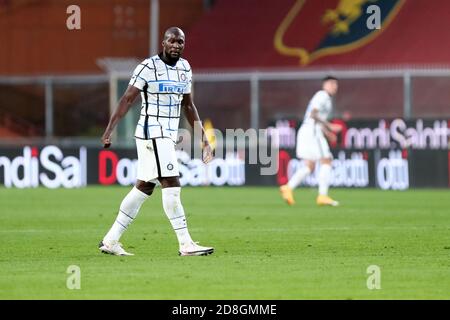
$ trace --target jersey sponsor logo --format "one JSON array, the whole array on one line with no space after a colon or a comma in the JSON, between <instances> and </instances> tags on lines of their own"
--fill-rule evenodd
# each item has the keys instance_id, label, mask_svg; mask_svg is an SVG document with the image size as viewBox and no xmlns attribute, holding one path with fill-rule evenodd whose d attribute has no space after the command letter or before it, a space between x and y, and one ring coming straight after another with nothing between
<instances>
[{"instance_id":1,"label":"jersey sponsor logo","mask_svg":"<svg viewBox=\"0 0 450 320\"><path fill-rule=\"evenodd\" d=\"M328 4L326 9L317 5L315 1L297 0L277 29L274 38L274 44L276 51L283 55L297 57L301 65L306 65L323 56L339 54L354 50L369 43L385 30L401 9L406 0L335 0L336 5L332 6ZM370 16L368 9L374 4L379 8L380 16L380 29L368 28L367 21ZM308 30L302 30L298 27L303 25L297 21L314 21L308 24ZM289 38L289 43L285 40ZM310 32L311 28L315 31Z\"/></svg>"},{"instance_id":2,"label":"jersey sponsor logo","mask_svg":"<svg viewBox=\"0 0 450 320\"><path fill-rule=\"evenodd\" d=\"M186 88L186 84L182 83L168 82L161 82L163 83L159 83L159 92L174 93L183 94Z\"/></svg>"}]
</instances>

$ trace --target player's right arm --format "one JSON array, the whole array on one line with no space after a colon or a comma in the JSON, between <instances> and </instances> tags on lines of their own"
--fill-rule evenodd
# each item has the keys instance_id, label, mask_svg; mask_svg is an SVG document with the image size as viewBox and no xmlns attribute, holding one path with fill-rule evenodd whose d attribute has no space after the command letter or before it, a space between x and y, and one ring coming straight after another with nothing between
<instances>
[{"instance_id":1,"label":"player's right arm","mask_svg":"<svg viewBox=\"0 0 450 320\"><path fill-rule=\"evenodd\" d=\"M329 123L326 119L321 119L319 116L319 110L325 107L325 105L330 99L329 95L323 90L319 90L312 98L308 107L311 111L310 112L309 117L313 119L315 122L320 124L325 135L329 133L333 134L341 131L341 127L338 125Z\"/></svg>"},{"instance_id":2,"label":"player's right arm","mask_svg":"<svg viewBox=\"0 0 450 320\"><path fill-rule=\"evenodd\" d=\"M111 144L111 136L114 129L120 120L124 117L131 107L139 94L140 90L134 86L129 85L126 91L120 99L117 107L111 116L107 127L102 137L102 141L104 148L108 148Z\"/></svg>"},{"instance_id":3,"label":"player's right arm","mask_svg":"<svg viewBox=\"0 0 450 320\"><path fill-rule=\"evenodd\" d=\"M327 131L332 133L336 133L340 132L342 128L340 125L331 123L325 120L320 119L318 116L318 109L314 108L311 112L311 118L315 120L314 121L321 124L324 131Z\"/></svg>"}]
</instances>

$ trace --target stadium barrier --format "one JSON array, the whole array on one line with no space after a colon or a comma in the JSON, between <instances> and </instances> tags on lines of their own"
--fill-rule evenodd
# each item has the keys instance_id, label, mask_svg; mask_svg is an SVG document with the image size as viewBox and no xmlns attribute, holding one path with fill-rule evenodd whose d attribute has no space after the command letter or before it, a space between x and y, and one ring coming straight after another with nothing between
<instances>
[{"instance_id":1,"label":"stadium barrier","mask_svg":"<svg viewBox=\"0 0 450 320\"><path fill-rule=\"evenodd\" d=\"M363 120L346 122L338 119L332 121L342 125L343 129L336 142L330 146L334 156L331 186L360 188L369 187L399 190L417 187L450 187L449 120L435 119L425 119L406 120L399 118L395 119ZM0 147L0 184L6 187L25 188L43 186L49 188L76 188L92 184L109 185L113 184L131 185L135 182L137 159L135 148L123 148L105 149L84 145L65 146L50 144ZM255 148L269 147L247 143L233 151L228 150L207 165L184 150L177 150L180 166L181 184L190 186L209 185L217 186L270 185L284 184L298 167L304 164L295 157L296 139L296 132L301 123L294 119L279 119L266 129L272 144L277 144L277 173L272 175L263 175L261 170L267 163L247 161L250 153L256 154ZM312 174L302 183L307 186L317 186L317 174Z\"/></svg>"},{"instance_id":2,"label":"stadium barrier","mask_svg":"<svg viewBox=\"0 0 450 320\"><path fill-rule=\"evenodd\" d=\"M49 188L76 188L94 184L109 185L113 184L132 185L135 181L137 160L135 151L128 149L118 149L110 150L81 146L77 148L67 148L54 145L30 146L12 148L2 148L0 159L0 184L6 187L27 188L42 186ZM402 190L414 187L449 187L449 180L450 152L446 150L404 150L396 149L382 150L378 149L370 150L342 149L332 149L334 156L332 186L361 188L368 187L378 187L382 189ZM264 185L285 184L296 168L303 165L295 156L294 150L281 149L279 153L279 169L277 175L260 175L260 164L248 164L239 153L228 154L223 158L217 158L205 166L200 159L193 159L185 152L179 150L178 157L180 162L181 184L194 186L205 185L221 186ZM317 174L311 174L303 183L308 186L317 186Z\"/></svg>"},{"instance_id":3,"label":"stadium barrier","mask_svg":"<svg viewBox=\"0 0 450 320\"><path fill-rule=\"evenodd\" d=\"M96 75L34 76L0 76L0 111L5 115L13 115L15 124L21 122L20 126L4 123L7 118L0 116L0 143L12 137L59 139L73 139L86 138L94 140L102 133L112 111L128 85L132 66L138 62L133 59L125 63L121 62L107 70L107 74ZM257 129L262 128L273 118L282 117L301 116L314 93L321 87L321 79L331 72L327 70L285 70L255 71L244 70L232 72L223 72L213 71L195 72L193 89L196 104L202 119L211 119L214 127L223 130L227 128ZM428 69L413 68L415 69L378 69L334 70L330 73L339 79L339 92L334 100L333 109L335 114L344 117L371 119L381 117L403 117L407 118L430 117L449 117L448 96L446 88L450 87L450 68ZM140 99L136 100L134 112L129 112L116 128L117 140L127 146L134 145L129 138L134 132L139 112ZM181 125L189 129L189 123L182 117ZM12 131L5 135L6 130Z\"/></svg>"},{"instance_id":4,"label":"stadium barrier","mask_svg":"<svg viewBox=\"0 0 450 320\"><path fill-rule=\"evenodd\" d=\"M343 187L377 187L383 189L403 190L412 187L450 187L449 141L450 133L450 121L446 119L411 119L395 118L389 119L344 121L340 119L335 119L331 121L341 125L343 129L338 135L335 143L330 144L331 149L334 156L332 185ZM302 123L296 119L279 119L272 122L268 129L268 134L277 136L279 147L279 169L277 179L278 184L285 184L298 166L303 164L295 158L296 138L296 132ZM317 185L317 176L313 173L302 183L311 186Z\"/></svg>"}]
</instances>

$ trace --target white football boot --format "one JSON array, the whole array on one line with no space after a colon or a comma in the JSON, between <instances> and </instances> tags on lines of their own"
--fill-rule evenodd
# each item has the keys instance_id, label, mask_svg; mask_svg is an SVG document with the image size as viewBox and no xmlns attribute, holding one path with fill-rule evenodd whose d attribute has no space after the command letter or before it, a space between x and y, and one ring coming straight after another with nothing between
<instances>
[{"instance_id":1,"label":"white football boot","mask_svg":"<svg viewBox=\"0 0 450 320\"><path fill-rule=\"evenodd\" d=\"M179 255L182 256L200 256L212 254L214 252L214 248L212 247L206 247L198 245L196 242L191 241L183 246L180 247L179 251Z\"/></svg>"},{"instance_id":2,"label":"white football boot","mask_svg":"<svg viewBox=\"0 0 450 320\"><path fill-rule=\"evenodd\" d=\"M99 245L99 250L103 253L122 256L133 256L134 254L126 252L123 248L121 243L117 241L113 240L102 240Z\"/></svg>"}]
</instances>

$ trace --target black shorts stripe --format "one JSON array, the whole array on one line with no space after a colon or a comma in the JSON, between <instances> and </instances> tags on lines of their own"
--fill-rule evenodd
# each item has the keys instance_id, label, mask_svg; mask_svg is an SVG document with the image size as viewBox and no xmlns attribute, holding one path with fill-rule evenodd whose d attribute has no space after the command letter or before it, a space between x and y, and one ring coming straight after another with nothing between
<instances>
[{"instance_id":1,"label":"black shorts stripe","mask_svg":"<svg viewBox=\"0 0 450 320\"><path fill-rule=\"evenodd\" d=\"M152 139L153 147L156 160L158 175L159 178L161 178L161 171L160 162L158 154L157 146L156 141L155 139Z\"/></svg>"},{"instance_id":2,"label":"black shorts stripe","mask_svg":"<svg viewBox=\"0 0 450 320\"><path fill-rule=\"evenodd\" d=\"M143 127L144 133L144 139L147 140L148 138L148 121L149 117L148 114L145 118L144 123L144 129Z\"/></svg>"}]
</instances>

